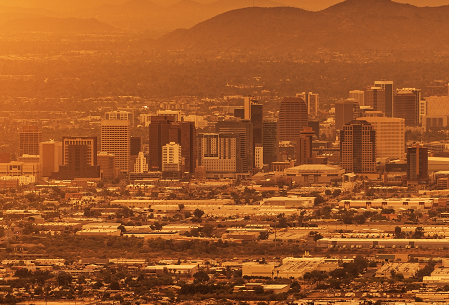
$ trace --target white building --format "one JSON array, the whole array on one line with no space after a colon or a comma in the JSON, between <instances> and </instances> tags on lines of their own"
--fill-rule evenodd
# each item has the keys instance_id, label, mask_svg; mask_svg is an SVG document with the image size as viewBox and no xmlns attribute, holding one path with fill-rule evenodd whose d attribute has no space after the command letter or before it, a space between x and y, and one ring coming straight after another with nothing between
<instances>
[{"instance_id":1,"label":"white building","mask_svg":"<svg viewBox=\"0 0 449 305\"><path fill-rule=\"evenodd\" d=\"M373 127L376 132L376 158L405 159L405 120L401 118L381 117L362 117L357 120L364 120L370 123Z\"/></svg>"},{"instance_id":2,"label":"white building","mask_svg":"<svg viewBox=\"0 0 449 305\"><path fill-rule=\"evenodd\" d=\"M143 152L139 152L139 154L134 165L134 172L137 173L143 173L148 172L148 167L147 160Z\"/></svg>"},{"instance_id":3,"label":"white building","mask_svg":"<svg viewBox=\"0 0 449 305\"><path fill-rule=\"evenodd\" d=\"M263 147L255 147L255 157L254 155L255 161L255 168L259 168L259 169L263 168L264 163L263 162Z\"/></svg>"},{"instance_id":4,"label":"white building","mask_svg":"<svg viewBox=\"0 0 449 305\"><path fill-rule=\"evenodd\" d=\"M116 155L115 156L115 166L122 172L129 173L130 147L130 120L101 120L101 151Z\"/></svg>"},{"instance_id":5,"label":"white building","mask_svg":"<svg viewBox=\"0 0 449 305\"><path fill-rule=\"evenodd\" d=\"M162 147L162 171L173 171L171 172L180 171L181 169L181 146L178 144L174 142L170 142Z\"/></svg>"}]
</instances>

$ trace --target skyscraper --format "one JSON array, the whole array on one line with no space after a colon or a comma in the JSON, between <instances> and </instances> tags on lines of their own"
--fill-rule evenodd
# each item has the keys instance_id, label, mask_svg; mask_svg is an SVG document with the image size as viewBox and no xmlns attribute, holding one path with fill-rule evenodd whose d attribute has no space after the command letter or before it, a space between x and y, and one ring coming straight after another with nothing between
<instances>
[{"instance_id":1,"label":"skyscraper","mask_svg":"<svg viewBox=\"0 0 449 305\"><path fill-rule=\"evenodd\" d=\"M427 183L429 179L428 170L428 149L416 143L407 149L407 178L408 184L423 184Z\"/></svg>"},{"instance_id":2,"label":"skyscraper","mask_svg":"<svg viewBox=\"0 0 449 305\"><path fill-rule=\"evenodd\" d=\"M178 177L181 170L182 164L182 149L180 144L174 142L170 142L162 147L162 171L165 173L171 173L170 177Z\"/></svg>"},{"instance_id":3,"label":"skyscraper","mask_svg":"<svg viewBox=\"0 0 449 305\"><path fill-rule=\"evenodd\" d=\"M263 160L264 164L270 164L277 161L279 150L279 145L277 127L277 122L273 119L269 120L264 120L263 123Z\"/></svg>"},{"instance_id":4,"label":"skyscraper","mask_svg":"<svg viewBox=\"0 0 449 305\"><path fill-rule=\"evenodd\" d=\"M134 124L134 114L130 112L124 111L112 111L110 112L106 112L105 115L105 119L108 120L127 120L130 122L130 126L133 126Z\"/></svg>"},{"instance_id":5,"label":"skyscraper","mask_svg":"<svg viewBox=\"0 0 449 305\"><path fill-rule=\"evenodd\" d=\"M254 155L253 132L253 124L249 121L244 120L240 121L221 121L217 122L216 127L216 133L234 133L240 135L240 146L239 150L240 156L239 156L242 161L242 172L247 173L251 171L254 167Z\"/></svg>"},{"instance_id":6,"label":"skyscraper","mask_svg":"<svg viewBox=\"0 0 449 305\"><path fill-rule=\"evenodd\" d=\"M41 165L41 169L42 177L50 177L53 172L57 172L59 169L59 165L63 165L62 148L62 142L57 142L53 141L43 142L39 143L39 162Z\"/></svg>"},{"instance_id":7,"label":"skyscraper","mask_svg":"<svg viewBox=\"0 0 449 305\"><path fill-rule=\"evenodd\" d=\"M237 133L206 133L204 134L198 134L198 166L204 168L207 176L214 178L233 177L235 173L239 173L243 172L242 167L242 161L240 157L240 135Z\"/></svg>"},{"instance_id":8,"label":"skyscraper","mask_svg":"<svg viewBox=\"0 0 449 305\"><path fill-rule=\"evenodd\" d=\"M315 118L318 114L319 104L319 95L311 92L303 92L301 93L296 95L296 97L300 97L301 98L306 102L307 106L308 115L311 116L315 116Z\"/></svg>"},{"instance_id":9,"label":"skyscraper","mask_svg":"<svg viewBox=\"0 0 449 305\"><path fill-rule=\"evenodd\" d=\"M281 103L279 112L278 129L279 137L279 141L295 141L299 137L301 132L303 128L308 127L308 110L306 102L302 98L298 97L285 97Z\"/></svg>"},{"instance_id":10,"label":"skyscraper","mask_svg":"<svg viewBox=\"0 0 449 305\"><path fill-rule=\"evenodd\" d=\"M312 144L313 138L315 135L315 133L312 128L308 127L307 127L302 130L300 137L297 140L295 152L296 154L296 165L308 164L312 163Z\"/></svg>"},{"instance_id":11,"label":"skyscraper","mask_svg":"<svg viewBox=\"0 0 449 305\"><path fill-rule=\"evenodd\" d=\"M31 125L27 125L22 127L21 131L19 131L19 156L22 156L23 154L34 155L39 155L39 144L42 140L42 132L37 126Z\"/></svg>"},{"instance_id":12,"label":"skyscraper","mask_svg":"<svg viewBox=\"0 0 449 305\"><path fill-rule=\"evenodd\" d=\"M357 120L364 120L372 125L376 133L376 158L383 158L398 159L405 160L405 123L404 119L400 118L376 117L364 117Z\"/></svg>"},{"instance_id":13,"label":"skyscraper","mask_svg":"<svg viewBox=\"0 0 449 305\"><path fill-rule=\"evenodd\" d=\"M194 122L178 122L174 120L174 116L170 115L152 117L152 121L149 127L149 171L162 171L162 147L171 142L181 145L182 172L194 173L196 164L196 130Z\"/></svg>"},{"instance_id":14,"label":"skyscraper","mask_svg":"<svg viewBox=\"0 0 449 305\"><path fill-rule=\"evenodd\" d=\"M134 165L134 173L143 173L148 172L148 167L147 160L143 152L139 152Z\"/></svg>"},{"instance_id":15,"label":"skyscraper","mask_svg":"<svg viewBox=\"0 0 449 305\"><path fill-rule=\"evenodd\" d=\"M105 152L99 152L97 155L97 163L100 168L101 176L103 178L109 179L114 178L116 177L116 173L117 171L115 165L115 156L116 155Z\"/></svg>"},{"instance_id":16,"label":"skyscraper","mask_svg":"<svg viewBox=\"0 0 449 305\"><path fill-rule=\"evenodd\" d=\"M393 116L399 118L405 119L405 126L418 126L419 122L419 110L421 98L421 90L412 88L405 88L401 89L397 89L394 98Z\"/></svg>"},{"instance_id":17,"label":"skyscraper","mask_svg":"<svg viewBox=\"0 0 449 305\"><path fill-rule=\"evenodd\" d=\"M347 100L341 100L335 102L335 129L337 130L341 130L345 124L354 120L354 105L353 101Z\"/></svg>"},{"instance_id":18,"label":"skyscraper","mask_svg":"<svg viewBox=\"0 0 449 305\"><path fill-rule=\"evenodd\" d=\"M377 111L381 111L386 114L386 105L385 96L386 98L385 89L375 86L373 87L370 86L366 88L365 93L365 105L363 106L368 106L372 107L373 110Z\"/></svg>"},{"instance_id":19,"label":"skyscraper","mask_svg":"<svg viewBox=\"0 0 449 305\"><path fill-rule=\"evenodd\" d=\"M116 168L122 172L127 173L130 171L129 165L130 161L130 120L101 120L101 151L110 153L115 155L115 162Z\"/></svg>"},{"instance_id":20,"label":"skyscraper","mask_svg":"<svg viewBox=\"0 0 449 305\"><path fill-rule=\"evenodd\" d=\"M385 102L384 110L380 109L374 109L376 110L380 110L385 112L385 116L388 117L392 117L394 112L394 108L393 99L394 94L393 81L375 81L375 82L374 86L380 88L384 90L384 104Z\"/></svg>"},{"instance_id":21,"label":"skyscraper","mask_svg":"<svg viewBox=\"0 0 449 305\"><path fill-rule=\"evenodd\" d=\"M358 101L360 106L365 106L365 92L361 90L354 90L349 92L349 98L351 98L357 101Z\"/></svg>"},{"instance_id":22,"label":"skyscraper","mask_svg":"<svg viewBox=\"0 0 449 305\"><path fill-rule=\"evenodd\" d=\"M77 178L100 178L100 168L97 164L97 137L62 137L62 154L63 160L58 172L52 174L52 178L56 179L69 180Z\"/></svg>"},{"instance_id":23,"label":"skyscraper","mask_svg":"<svg viewBox=\"0 0 449 305\"><path fill-rule=\"evenodd\" d=\"M353 172L357 174L375 173L376 153L376 140L375 135L376 133L372 125L366 121L362 120L356 120L345 124L340 132L340 156L341 160L340 165L348 172Z\"/></svg>"}]
</instances>

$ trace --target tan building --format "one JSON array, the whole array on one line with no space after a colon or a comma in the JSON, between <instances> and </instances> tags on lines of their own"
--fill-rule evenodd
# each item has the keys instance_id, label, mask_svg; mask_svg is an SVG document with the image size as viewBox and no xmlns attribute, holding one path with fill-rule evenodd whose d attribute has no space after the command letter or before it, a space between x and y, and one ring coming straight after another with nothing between
<instances>
[{"instance_id":1,"label":"tan building","mask_svg":"<svg viewBox=\"0 0 449 305\"><path fill-rule=\"evenodd\" d=\"M115 156L116 155L105 152L99 152L97 155L97 163L100 167L101 175L102 178L115 178L117 175L117 171L115 165Z\"/></svg>"},{"instance_id":2,"label":"tan building","mask_svg":"<svg viewBox=\"0 0 449 305\"><path fill-rule=\"evenodd\" d=\"M115 166L122 172L129 173L130 147L130 120L101 120L101 151L110 153L115 155Z\"/></svg>"},{"instance_id":3,"label":"tan building","mask_svg":"<svg viewBox=\"0 0 449 305\"><path fill-rule=\"evenodd\" d=\"M62 142L57 142L53 141L43 142L39 143L39 162L41 165L42 177L50 177L53 172L57 172L59 170L59 166L63 164L62 157Z\"/></svg>"},{"instance_id":4,"label":"tan building","mask_svg":"<svg viewBox=\"0 0 449 305\"><path fill-rule=\"evenodd\" d=\"M376 133L376 158L405 159L405 120L402 118L376 117L364 117L357 119L366 121L372 125Z\"/></svg>"}]
</instances>

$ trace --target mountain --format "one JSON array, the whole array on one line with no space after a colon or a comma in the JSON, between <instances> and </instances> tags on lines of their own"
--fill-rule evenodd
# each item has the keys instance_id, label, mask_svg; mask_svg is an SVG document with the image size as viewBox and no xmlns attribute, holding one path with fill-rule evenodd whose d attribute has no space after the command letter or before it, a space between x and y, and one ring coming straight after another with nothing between
<instances>
[{"instance_id":1,"label":"mountain","mask_svg":"<svg viewBox=\"0 0 449 305\"><path fill-rule=\"evenodd\" d=\"M278 54L297 52L314 53L321 49L340 52L411 50L418 51L449 51L449 6L437 7L419 7L394 2L390 0L346 0L322 11L316 12L306 11L298 8L284 7L267 8L253 7L230 11L200 23L188 30L177 30L162 37L156 44L162 49L182 49L193 52L251 51Z\"/></svg>"},{"instance_id":2,"label":"mountain","mask_svg":"<svg viewBox=\"0 0 449 305\"><path fill-rule=\"evenodd\" d=\"M117 29L109 25L102 23L95 19L64 18L59 18L43 17L41 18L16 19L7 22L0 27L0 32L5 33L41 32L58 33L89 33L112 32L116 32Z\"/></svg>"}]
</instances>

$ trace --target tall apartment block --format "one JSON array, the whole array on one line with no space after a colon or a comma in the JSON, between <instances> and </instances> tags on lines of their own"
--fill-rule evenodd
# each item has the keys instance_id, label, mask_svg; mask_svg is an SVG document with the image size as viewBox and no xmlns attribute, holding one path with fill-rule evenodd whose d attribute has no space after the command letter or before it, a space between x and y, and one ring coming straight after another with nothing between
<instances>
[{"instance_id":1,"label":"tall apartment block","mask_svg":"<svg viewBox=\"0 0 449 305\"><path fill-rule=\"evenodd\" d=\"M37 126L31 125L27 125L22 127L22 128L19 132L19 156L22 156L23 154L34 155L39 155L39 144L42 140L42 132Z\"/></svg>"},{"instance_id":2,"label":"tall apartment block","mask_svg":"<svg viewBox=\"0 0 449 305\"><path fill-rule=\"evenodd\" d=\"M301 132L303 128L308 127L308 108L306 103L303 98L297 97L287 97L282 100L279 111L278 129L278 133L279 141L295 141L299 137Z\"/></svg>"},{"instance_id":3,"label":"tall apartment block","mask_svg":"<svg viewBox=\"0 0 449 305\"><path fill-rule=\"evenodd\" d=\"M357 120L364 120L372 125L376 133L376 158L383 158L398 159L405 160L405 120L401 118L375 117L364 117Z\"/></svg>"},{"instance_id":4,"label":"tall apartment block","mask_svg":"<svg viewBox=\"0 0 449 305\"><path fill-rule=\"evenodd\" d=\"M308 164L312 163L312 146L313 138L315 135L315 133L312 128L308 127L307 127L302 130L300 137L297 140L295 152L296 156L296 165Z\"/></svg>"},{"instance_id":5,"label":"tall apartment block","mask_svg":"<svg viewBox=\"0 0 449 305\"><path fill-rule=\"evenodd\" d=\"M101 120L101 151L116 155L115 156L115 164L117 169L124 173L128 173L130 170L130 129L131 125L129 120Z\"/></svg>"},{"instance_id":6,"label":"tall apartment block","mask_svg":"<svg viewBox=\"0 0 449 305\"><path fill-rule=\"evenodd\" d=\"M372 125L366 121L362 120L357 120L345 124L340 132L340 156L341 160L340 165L348 172L353 172L357 174L362 174L375 173L376 153L376 133Z\"/></svg>"},{"instance_id":7,"label":"tall apartment block","mask_svg":"<svg viewBox=\"0 0 449 305\"><path fill-rule=\"evenodd\" d=\"M394 98L393 116L399 118L404 118L406 126L419 126L419 110L421 98L422 97L420 89L410 88L397 89Z\"/></svg>"}]
</instances>

